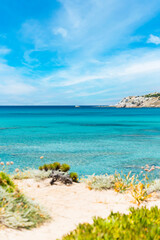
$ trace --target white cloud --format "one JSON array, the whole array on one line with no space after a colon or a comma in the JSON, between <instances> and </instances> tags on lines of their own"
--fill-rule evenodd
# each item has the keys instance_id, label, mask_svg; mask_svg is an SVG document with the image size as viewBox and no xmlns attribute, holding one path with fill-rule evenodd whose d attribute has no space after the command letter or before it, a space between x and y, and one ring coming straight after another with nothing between
<instances>
[{"instance_id":1,"label":"white cloud","mask_svg":"<svg viewBox=\"0 0 160 240\"><path fill-rule=\"evenodd\" d=\"M22 71L10 66L5 63L1 63L0 66L0 94L4 96L5 95L26 95L32 93L37 89L31 85L33 84L26 83L30 81L29 80L28 78L24 77L24 73Z\"/></svg>"},{"instance_id":2,"label":"white cloud","mask_svg":"<svg viewBox=\"0 0 160 240\"><path fill-rule=\"evenodd\" d=\"M158 45L160 44L160 37L156 36L151 34L148 40L147 39L147 43L152 43Z\"/></svg>"},{"instance_id":3,"label":"white cloud","mask_svg":"<svg viewBox=\"0 0 160 240\"><path fill-rule=\"evenodd\" d=\"M53 30L53 31L55 35L60 34L63 38L67 37L67 33L68 34L66 29L65 29L61 27L58 28Z\"/></svg>"}]
</instances>

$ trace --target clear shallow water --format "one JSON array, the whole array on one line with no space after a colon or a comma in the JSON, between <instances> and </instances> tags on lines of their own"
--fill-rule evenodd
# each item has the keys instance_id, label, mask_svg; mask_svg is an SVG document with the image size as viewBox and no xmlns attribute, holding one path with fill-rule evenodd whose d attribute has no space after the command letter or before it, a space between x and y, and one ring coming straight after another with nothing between
<instances>
[{"instance_id":1,"label":"clear shallow water","mask_svg":"<svg viewBox=\"0 0 160 240\"><path fill-rule=\"evenodd\" d=\"M139 171L140 167L146 163L151 164L160 165L160 109L125 109L107 108L85 107L76 108L74 107L0 107L0 157L3 162L14 161L14 165L10 168L11 172L15 167L23 168L28 167L38 167L40 164L54 161L65 162L71 165L73 170L83 175L96 173L97 174L109 173L110 174L115 172L115 170L127 172L131 170L135 172ZM45 156L43 160L39 160L41 155Z\"/></svg>"}]
</instances>

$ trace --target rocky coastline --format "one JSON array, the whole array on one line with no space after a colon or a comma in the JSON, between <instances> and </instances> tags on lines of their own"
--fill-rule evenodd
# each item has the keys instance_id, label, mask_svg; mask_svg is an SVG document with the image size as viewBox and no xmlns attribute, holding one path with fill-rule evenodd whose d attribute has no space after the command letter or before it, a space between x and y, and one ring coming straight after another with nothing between
<instances>
[{"instance_id":1,"label":"rocky coastline","mask_svg":"<svg viewBox=\"0 0 160 240\"><path fill-rule=\"evenodd\" d=\"M124 98L119 102L115 105L115 107L120 108L148 108L146 107L154 108L159 108L160 106L160 93L159 93L155 92L157 93L152 93L142 96L129 96Z\"/></svg>"}]
</instances>

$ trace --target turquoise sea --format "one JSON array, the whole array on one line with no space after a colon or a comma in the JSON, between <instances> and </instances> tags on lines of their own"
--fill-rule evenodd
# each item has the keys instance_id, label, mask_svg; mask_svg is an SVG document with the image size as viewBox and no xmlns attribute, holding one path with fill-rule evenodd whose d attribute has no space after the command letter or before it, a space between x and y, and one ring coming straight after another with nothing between
<instances>
[{"instance_id":1,"label":"turquoise sea","mask_svg":"<svg viewBox=\"0 0 160 240\"><path fill-rule=\"evenodd\" d=\"M14 161L14 164L9 171L12 171L17 167L22 169L26 167L37 167L43 163L48 163L56 161L69 163L72 167L72 170L77 172L82 175L93 174L114 173L114 170L127 172L131 170L135 172L139 171L141 166L145 164L151 164L160 165L160 109L152 108L132 109L101 108L92 106L76 108L74 106L58 107L0 107L0 157L3 162ZM45 156L43 160L39 160L41 155Z\"/></svg>"}]
</instances>

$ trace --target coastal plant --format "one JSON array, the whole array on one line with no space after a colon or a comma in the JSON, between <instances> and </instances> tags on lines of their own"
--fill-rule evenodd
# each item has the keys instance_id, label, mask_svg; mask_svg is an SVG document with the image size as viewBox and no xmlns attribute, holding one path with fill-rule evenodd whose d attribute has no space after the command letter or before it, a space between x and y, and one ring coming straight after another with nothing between
<instances>
[{"instance_id":1,"label":"coastal plant","mask_svg":"<svg viewBox=\"0 0 160 240\"><path fill-rule=\"evenodd\" d=\"M51 170L45 171L43 171L35 169L27 169L29 170L20 171L17 173L12 175L13 180L14 179L18 179L20 180L25 179L29 179L42 180L48 178L51 173Z\"/></svg>"},{"instance_id":2,"label":"coastal plant","mask_svg":"<svg viewBox=\"0 0 160 240\"><path fill-rule=\"evenodd\" d=\"M145 190L145 186L140 180L139 183L135 184L131 184L131 194L134 200L133 202L137 204L138 206L143 202L147 200L147 199L151 197L151 194L148 194L146 188Z\"/></svg>"},{"instance_id":3,"label":"coastal plant","mask_svg":"<svg viewBox=\"0 0 160 240\"><path fill-rule=\"evenodd\" d=\"M141 174L137 175L133 174L132 176L130 171L128 174L128 175L117 174L116 172L115 176L115 180L116 179L114 188L116 192L120 192L121 193L126 191L130 192L133 199L133 202L137 204L138 206L143 202L147 200L152 196L147 192L146 188L148 188L150 184L149 184L148 180L149 180L148 176L144 174L143 178L140 181L139 178Z\"/></svg>"},{"instance_id":4,"label":"coastal plant","mask_svg":"<svg viewBox=\"0 0 160 240\"><path fill-rule=\"evenodd\" d=\"M3 173L4 172L8 173L9 172L9 168L11 164L12 165L15 163L12 161L9 162L9 161L5 163L4 162L0 162L0 169ZM0 158L0 160L1 160L1 159Z\"/></svg>"},{"instance_id":5,"label":"coastal plant","mask_svg":"<svg viewBox=\"0 0 160 240\"><path fill-rule=\"evenodd\" d=\"M51 164L44 164L43 166L39 166L39 170L42 170L40 171L45 170L45 171L52 170L59 170L61 168L61 164L59 162L55 162Z\"/></svg>"},{"instance_id":6,"label":"coastal plant","mask_svg":"<svg viewBox=\"0 0 160 240\"><path fill-rule=\"evenodd\" d=\"M129 214L111 213L107 220L100 217L93 219L93 224L86 223L82 224L79 224L77 228L73 231L66 235L62 237L62 240L94 240L92 239L98 240L102 239L109 240L113 239L118 240L116 239L127 240L152 240L150 239L159 240L160 238L160 209L156 206L149 209L145 207L134 209L136 208L130 208Z\"/></svg>"},{"instance_id":7,"label":"coastal plant","mask_svg":"<svg viewBox=\"0 0 160 240\"><path fill-rule=\"evenodd\" d=\"M70 178L72 178L73 182L78 182L78 174L75 172L71 172L70 174Z\"/></svg>"},{"instance_id":8,"label":"coastal plant","mask_svg":"<svg viewBox=\"0 0 160 240\"><path fill-rule=\"evenodd\" d=\"M44 163L43 169L46 171L48 171L49 167L49 165L45 164Z\"/></svg>"},{"instance_id":9,"label":"coastal plant","mask_svg":"<svg viewBox=\"0 0 160 240\"><path fill-rule=\"evenodd\" d=\"M62 165L58 162L54 162L53 165L53 170L59 170L61 166Z\"/></svg>"},{"instance_id":10,"label":"coastal plant","mask_svg":"<svg viewBox=\"0 0 160 240\"><path fill-rule=\"evenodd\" d=\"M121 193L130 189L130 185L136 182L137 176L135 180L135 175L131 176L131 170L127 175L122 173L121 171L121 174L116 172L114 176L115 178L115 184L114 188L116 192L121 192Z\"/></svg>"},{"instance_id":11,"label":"coastal plant","mask_svg":"<svg viewBox=\"0 0 160 240\"><path fill-rule=\"evenodd\" d=\"M70 170L70 166L69 165L64 163L64 164L61 165L60 170L63 172L68 172Z\"/></svg>"},{"instance_id":12,"label":"coastal plant","mask_svg":"<svg viewBox=\"0 0 160 240\"><path fill-rule=\"evenodd\" d=\"M94 174L90 176L89 175L87 179L83 179L82 181L84 181L89 189L102 190L112 189L114 187L115 181L115 177L112 175L106 175L108 174L96 176Z\"/></svg>"},{"instance_id":13,"label":"coastal plant","mask_svg":"<svg viewBox=\"0 0 160 240\"><path fill-rule=\"evenodd\" d=\"M155 192L160 192L160 179L155 179L154 182L153 180L149 186L146 185L146 190L148 195L149 194Z\"/></svg>"},{"instance_id":14,"label":"coastal plant","mask_svg":"<svg viewBox=\"0 0 160 240\"><path fill-rule=\"evenodd\" d=\"M13 193L6 191L7 190L1 187L0 188L0 224L12 228L31 228L36 227L40 224L44 222L45 220L49 219L49 215L43 210L41 206L37 204L33 201L28 198L24 195L20 193L20 191L16 189Z\"/></svg>"},{"instance_id":15,"label":"coastal plant","mask_svg":"<svg viewBox=\"0 0 160 240\"><path fill-rule=\"evenodd\" d=\"M0 187L4 188L6 191L11 193L12 191L13 193L16 187L14 183L8 175L4 172L0 172Z\"/></svg>"}]
</instances>

